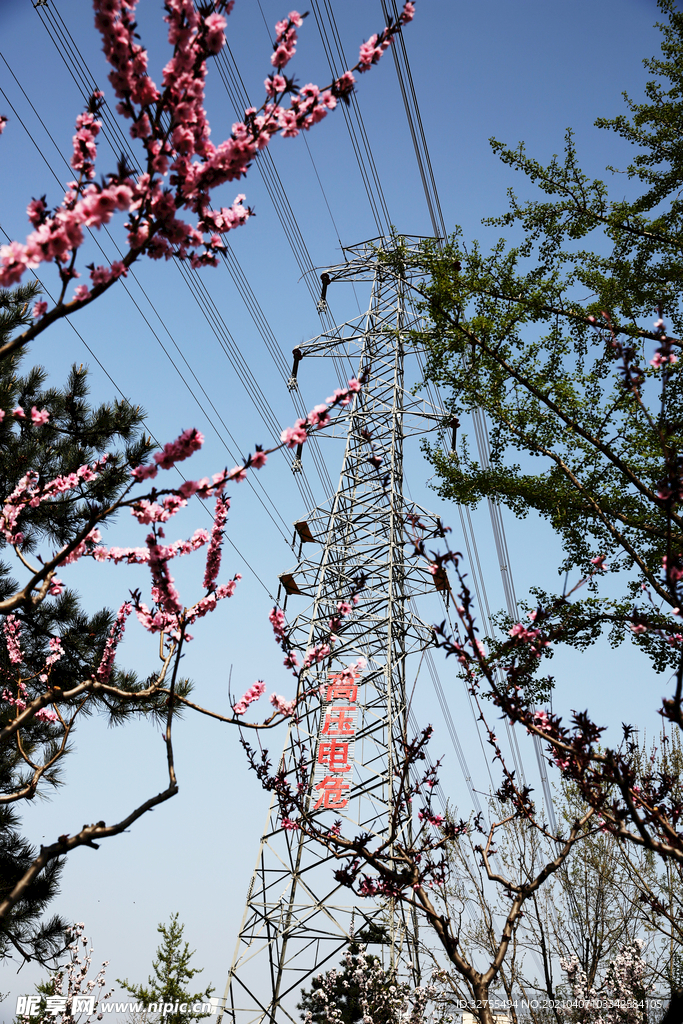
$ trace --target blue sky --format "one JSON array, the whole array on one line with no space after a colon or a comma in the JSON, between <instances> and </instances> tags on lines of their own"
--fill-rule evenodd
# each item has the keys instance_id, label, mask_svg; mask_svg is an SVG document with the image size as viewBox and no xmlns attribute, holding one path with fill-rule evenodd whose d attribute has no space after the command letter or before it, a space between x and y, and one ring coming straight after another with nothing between
<instances>
[{"instance_id":1,"label":"blue sky","mask_svg":"<svg viewBox=\"0 0 683 1024\"><path fill-rule=\"evenodd\" d=\"M630 149L593 125L594 118L623 111L622 90L638 99L647 76L641 61L658 50L657 9L651 0L516 1L418 0L416 17L405 37L446 225L491 245L498 230L481 227L482 218L504 212L508 187L527 193L528 185L493 157L487 140L493 136L512 145L523 139L530 153L544 161L561 150L566 127L574 127L581 162L590 176L603 176L606 163L626 166ZM56 910L86 923L99 959L111 960L110 976L145 980L156 944L156 923L178 909L206 977L221 991L268 802L246 771L235 731L197 718L185 720L176 733L181 794L125 835L70 856ZM233 343L206 319L217 310L280 427L294 421L290 397L237 288L223 267L201 276L210 298L197 303L175 265L148 263L137 266L127 292L119 286L85 311L41 336L28 355L61 381L72 361L90 365L93 398L106 401L116 389L145 408L153 435L165 442L190 425L200 428L208 440L193 469L195 477L233 463L256 443L271 444L272 432L247 395L225 351ZM58 203L81 95L59 52L66 40L78 46L91 74L109 97L106 68L89 6L78 0L57 0L56 7L70 36L55 36L29 0L0 0L0 111L10 118L0 144L0 227L14 239L27 234L26 203L41 194ZM274 457L260 475L261 490L235 489L223 572L244 574L237 596L201 625L186 664L200 702L226 712L228 676L232 665L234 691L241 692L258 677L288 696L288 683L266 621L279 572L295 563L288 544L290 524L307 509L285 461ZM270 152L314 266L322 268L340 261L339 242L350 245L377 233L344 120L338 109L304 138L274 141ZM65 787L51 802L38 801L25 812L26 831L37 843L74 830L87 820L113 820L164 783L161 741L145 722L113 731L95 719L78 732ZM228 239L286 359L297 343L319 332L319 319L261 176L253 169L244 183L221 190L224 204L242 189L258 215ZM390 216L399 232L430 234L430 225L390 53L359 82L358 102ZM632 652L602 650L591 656L563 655L555 660L557 710L590 705L599 720L655 722L644 709L655 705L661 683ZM259 98L269 66L269 27L286 12L275 0L238 0L229 27L229 44L249 96ZM519 523L504 515L518 597L534 584L555 587L558 550L548 531L531 517ZM359 43L383 25L380 4L374 0L331 0L343 45L353 64ZM87 601L118 605L143 576L132 569L86 566L73 576ZM443 782L464 814L469 811L467 793L432 694L426 689L416 695L418 718L435 724L434 754L447 753ZM486 789L488 777L460 684L445 665L440 670L478 789ZM301 81L328 82L330 72L313 15L305 21L292 69ZM414 441L406 449L406 477L411 496L457 526L457 513L429 491L429 470ZM140 14L141 36L150 51L150 71L157 79L167 51L160 3L144 0ZM474 516L491 608L503 607L503 596L488 517L479 510ZM214 68L208 78L208 107L215 141L224 137L237 116ZM301 389L310 408L337 384L325 364L301 370ZM329 294L332 313L341 322L367 306L369 292L359 285ZM11 995L0 1007L0 1018L10 1021L16 995L29 989L38 972L5 968L0 987ZM144 673L154 665L154 644L132 626L124 651L126 662ZM140 530L123 520L111 531L114 543L140 543ZM178 573L189 599L199 589L200 562ZM325 456L333 480L338 474L340 448L330 444ZM185 533L204 523L200 509L177 524ZM322 500L321 484L309 465L306 473L317 502ZM106 172L114 157L104 141L98 167ZM115 257L112 239L98 238L110 259ZM614 182L615 196L630 186L621 176ZM82 263L104 259L92 246Z\"/></svg>"}]
</instances>

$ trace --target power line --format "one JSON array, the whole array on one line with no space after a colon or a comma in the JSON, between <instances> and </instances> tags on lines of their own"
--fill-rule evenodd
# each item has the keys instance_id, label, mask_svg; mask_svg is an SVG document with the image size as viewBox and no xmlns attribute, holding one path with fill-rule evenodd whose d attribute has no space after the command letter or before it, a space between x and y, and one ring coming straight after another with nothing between
<instances>
[{"instance_id":1,"label":"power line","mask_svg":"<svg viewBox=\"0 0 683 1024\"><path fill-rule=\"evenodd\" d=\"M394 38L394 44L391 48L412 141L434 234L438 238L446 238L446 229L422 121L403 33L399 31ZM387 0L381 0L382 10L386 20L391 21ZM395 0L391 0L395 21L400 17Z\"/></svg>"},{"instance_id":2,"label":"power line","mask_svg":"<svg viewBox=\"0 0 683 1024\"><path fill-rule=\"evenodd\" d=\"M348 107L342 104L342 111L363 184L375 224L380 235L388 234L391 227L391 220L363 121L357 97L352 93ZM329 24L329 31L322 14L318 0L313 0L312 8L332 78L337 79L348 66L341 42L333 11L327 0L323 1ZM330 40L332 34L334 46Z\"/></svg>"}]
</instances>

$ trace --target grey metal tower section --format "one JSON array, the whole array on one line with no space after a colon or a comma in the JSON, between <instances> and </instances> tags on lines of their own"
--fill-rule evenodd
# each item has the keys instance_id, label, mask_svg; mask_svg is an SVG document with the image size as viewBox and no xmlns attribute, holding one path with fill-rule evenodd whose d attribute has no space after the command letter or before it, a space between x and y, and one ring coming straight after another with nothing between
<instances>
[{"instance_id":1,"label":"grey metal tower section","mask_svg":"<svg viewBox=\"0 0 683 1024\"><path fill-rule=\"evenodd\" d=\"M302 661L306 651L329 635L329 621L363 576L364 586L352 614L344 620L329 658L307 671L305 687L320 682L320 694L309 698L299 722L289 729L281 761L292 777L302 738L310 749L311 809L319 799L317 786L329 770L318 765L321 723L326 707L324 685L334 673L363 657L367 665L358 681L353 765L339 773L338 802L347 801L341 810L321 806L314 812L330 822L341 817L343 831L385 835L391 810L393 773L407 729L407 658L432 643L432 631L410 612L409 599L434 589L434 576L407 557L404 527L411 512L433 521L432 515L403 497L403 440L407 433L424 433L441 414L404 390L404 334L412 325L404 304L405 278L386 269L376 258L381 239L345 250L348 262L328 270L329 281L372 281L371 302L366 314L300 346L299 358L336 355L368 379L345 416L346 445L339 485L331 502L316 508L294 525L300 541L298 565L279 576L291 613L302 600L309 604L291 619L290 634ZM268 813L219 1016L237 1024L300 1021L296 1006L302 985L313 975L335 965L351 934L384 944L374 950L389 959L415 963L416 920L405 906L359 898L334 880L335 861L324 848L295 831L282 828L275 800ZM339 425L320 433L339 434ZM410 820L404 819L399 827L410 830Z\"/></svg>"}]
</instances>

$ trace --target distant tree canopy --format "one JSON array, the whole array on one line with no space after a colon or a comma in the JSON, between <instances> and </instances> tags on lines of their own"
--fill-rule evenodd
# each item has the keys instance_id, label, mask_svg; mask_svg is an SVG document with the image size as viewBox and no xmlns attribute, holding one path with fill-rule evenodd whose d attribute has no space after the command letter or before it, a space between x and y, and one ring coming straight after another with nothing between
<instances>
[{"instance_id":1,"label":"distant tree canopy","mask_svg":"<svg viewBox=\"0 0 683 1024\"><path fill-rule=\"evenodd\" d=\"M380 958L367 952L367 941L388 944L389 936L386 930L379 930L372 925L350 941L342 959L341 969L332 969L313 978L311 988L301 990L302 1001L296 1006L302 1012L301 1019L307 1024L366 1024L369 1019L374 1024L414 1024L411 1014L416 1010L408 997L415 992L408 983L399 980L396 968L383 968Z\"/></svg>"},{"instance_id":2,"label":"distant tree canopy","mask_svg":"<svg viewBox=\"0 0 683 1024\"><path fill-rule=\"evenodd\" d=\"M661 0L662 57L644 61L654 76L641 103L626 97L628 113L595 123L634 146L634 156L625 173L638 194L632 199L613 197L603 180L591 180L581 169L571 129L566 134L564 158L554 157L547 166L528 156L522 143L514 150L492 139L493 152L542 191L541 199L521 202L511 189L509 212L485 222L514 230L518 244L501 239L488 254L457 232L443 245L427 241L415 258L400 246L389 260L398 268L411 263L428 276L421 290L426 326L415 338L429 350L426 378L445 389L457 435L455 450L428 446L442 496L470 506L487 497L505 505L521 518L532 508L551 524L565 546L561 572L595 574L597 558L606 557L609 572L626 574L622 597L598 600L595 591L566 609L565 640L578 646L590 645L603 627L610 624L614 643L629 634L650 653L659 670L678 661L678 650L661 636L632 630L633 607L644 585L667 614L678 604L674 588L662 580L663 557L676 573L683 564L681 486L683 462L683 359L679 359L683 324L683 15L672 0ZM489 461L476 454L465 417L475 409L483 410L491 426ZM536 591L541 604L549 595Z\"/></svg>"},{"instance_id":3,"label":"distant tree canopy","mask_svg":"<svg viewBox=\"0 0 683 1024\"><path fill-rule=\"evenodd\" d=\"M180 1010L180 1006L207 1002L214 990L212 986L206 986L201 992L189 993L186 986L204 969L191 966L191 961L194 954L183 937L184 925L180 922L178 913L173 913L167 924L159 923L157 930L162 938L152 965L153 974L149 977L146 985L130 983L126 980L119 980L119 984L133 997L148 1006L152 1003L180 1005L178 1009L158 1016L168 1024L185 1024L210 1016L205 1013Z\"/></svg>"}]
</instances>

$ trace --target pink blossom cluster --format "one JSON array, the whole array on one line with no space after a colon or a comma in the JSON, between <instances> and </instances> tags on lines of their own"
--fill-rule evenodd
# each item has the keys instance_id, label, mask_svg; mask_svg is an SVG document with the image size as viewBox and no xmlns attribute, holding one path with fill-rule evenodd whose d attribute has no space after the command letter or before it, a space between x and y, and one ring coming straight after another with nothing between
<instances>
[{"instance_id":1,"label":"pink blossom cluster","mask_svg":"<svg viewBox=\"0 0 683 1024\"><path fill-rule=\"evenodd\" d=\"M105 684L109 682L114 663L117 648L124 634L126 619L130 615L133 605L129 602L124 602L119 609L116 619L110 630L99 665L95 674L98 681Z\"/></svg>"},{"instance_id":2,"label":"pink blossom cluster","mask_svg":"<svg viewBox=\"0 0 683 1024\"><path fill-rule=\"evenodd\" d=\"M652 360L650 360L650 365L657 369L668 364L674 364L678 362L678 358L676 354L670 351L666 352L661 350L657 350Z\"/></svg>"},{"instance_id":3,"label":"pink blossom cluster","mask_svg":"<svg viewBox=\"0 0 683 1024\"><path fill-rule=\"evenodd\" d=\"M368 70L373 64L377 63L391 43L391 37L383 33L379 35L374 34L365 42L360 46L359 60L361 73Z\"/></svg>"},{"instance_id":4,"label":"pink blossom cluster","mask_svg":"<svg viewBox=\"0 0 683 1024\"><path fill-rule=\"evenodd\" d=\"M656 351L654 356L650 363L655 369L659 369L665 366L674 364L678 362L678 358L672 351L671 339L666 336L665 329L665 325L660 313L660 317L654 324L654 329L661 337L661 345Z\"/></svg>"},{"instance_id":5,"label":"pink blossom cluster","mask_svg":"<svg viewBox=\"0 0 683 1024\"><path fill-rule=\"evenodd\" d=\"M349 405L352 400L353 395L361 391L361 383L355 378L348 380L346 389L342 389L338 388L334 390L333 394L326 399L327 404L333 406L338 404L344 407Z\"/></svg>"},{"instance_id":6,"label":"pink blossom cluster","mask_svg":"<svg viewBox=\"0 0 683 1024\"><path fill-rule=\"evenodd\" d=\"M368 897L377 895L396 896L397 894L396 888L391 881L380 878L372 878L368 876L364 876L359 885L358 891L360 895Z\"/></svg>"},{"instance_id":7,"label":"pink blossom cluster","mask_svg":"<svg viewBox=\"0 0 683 1024\"><path fill-rule=\"evenodd\" d=\"M488 656L486 650L483 645L478 639L474 638L471 642L473 647L480 657L480 658L484 659Z\"/></svg>"},{"instance_id":8,"label":"pink blossom cluster","mask_svg":"<svg viewBox=\"0 0 683 1024\"><path fill-rule=\"evenodd\" d=\"M219 494L228 482L242 482L246 477L246 470L250 468L260 468L267 462L267 454L257 445L255 453L249 456L243 466L236 466L230 472L226 469L214 474L211 479L207 477L197 480L186 480L178 489L178 494L183 501L195 495L203 499ZM184 451L187 446L194 445L196 451L203 443L204 437L200 432L187 430L175 442L166 445L164 451L169 452L166 464L160 468L171 468L174 463L192 455L192 450L172 461L173 450ZM131 475L139 481L156 477L160 463L164 457L164 453L157 453L154 457L158 465L140 465L131 470ZM150 522L164 521L159 506L145 505L143 499L139 504L140 509L147 509L140 521L147 521L147 515ZM168 518L183 505L179 502L175 508L176 497L171 502L168 498L163 506L164 510L172 509ZM185 435L196 435L188 439Z\"/></svg>"},{"instance_id":9,"label":"pink blossom cluster","mask_svg":"<svg viewBox=\"0 0 683 1024\"><path fill-rule=\"evenodd\" d=\"M273 693L269 699L270 702L278 713L286 717L291 717L294 713L296 705L296 701L292 700L288 701L283 697Z\"/></svg>"},{"instance_id":10,"label":"pink blossom cluster","mask_svg":"<svg viewBox=\"0 0 683 1024\"><path fill-rule=\"evenodd\" d=\"M150 610L144 602L136 598L134 606L138 622L149 633L169 633L176 641L180 636L180 616L159 608L155 611ZM189 626L215 609L219 601L226 597L232 597L239 581L243 577L238 573L234 578L221 586L189 608L184 610L182 619L185 626ZM156 600L159 595L159 589L152 587L152 595ZM189 633L184 633L184 640L191 640Z\"/></svg>"},{"instance_id":11,"label":"pink blossom cluster","mask_svg":"<svg viewBox=\"0 0 683 1024\"><path fill-rule=\"evenodd\" d=\"M5 617L3 624L3 630L10 663L17 665L21 664L23 657L20 644L21 636L21 625L17 617L11 614ZM50 652L47 656L45 662L45 671L40 674L39 678L44 684L48 679L48 673L52 665L61 659L64 653L61 638L57 637L51 637L48 643ZM26 707L27 689L26 685L21 679L17 683L18 696L14 697L5 687L2 693L2 699L22 712ZM49 722L56 721L58 717L55 712L42 708L35 715L36 720Z\"/></svg>"},{"instance_id":12,"label":"pink blossom cluster","mask_svg":"<svg viewBox=\"0 0 683 1024\"><path fill-rule=\"evenodd\" d=\"M177 620L175 616L159 610L155 612L150 610L146 603L137 600L134 606L136 615L141 625L151 634L162 633L169 632L173 637L178 637Z\"/></svg>"},{"instance_id":13,"label":"pink blossom cluster","mask_svg":"<svg viewBox=\"0 0 683 1024\"><path fill-rule=\"evenodd\" d=\"M5 635L5 640L9 658L12 664L20 664L23 659L23 655L20 642L21 638L21 624L15 615L8 615L3 622L3 631Z\"/></svg>"},{"instance_id":14,"label":"pink blossom cluster","mask_svg":"<svg viewBox=\"0 0 683 1024\"><path fill-rule=\"evenodd\" d=\"M350 69L340 76L334 83L332 87L332 91L334 96L342 100L349 105L351 93L353 93L356 80Z\"/></svg>"},{"instance_id":15,"label":"pink blossom cluster","mask_svg":"<svg viewBox=\"0 0 683 1024\"><path fill-rule=\"evenodd\" d=\"M241 574L236 574L233 579L215 588L212 592L201 599L186 613L185 618L186 625L190 625L198 619L215 610L218 601L233 596L235 592L237 582L242 579Z\"/></svg>"},{"instance_id":16,"label":"pink blossom cluster","mask_svg":"<svg viewBox=\"0 0 683 1024\"><path fill-rule=\"evenodd\" d=\"M334 642L334 638L330 638L330 642L318 644L311 647L307 650L303 663L303 668L309 668L311 665L318 664L330 655L332 651L332 646Z\"/></svg>"},{"instance_id":17,"label":"pink blossom cluster","mask_svg":"<svg viewBox=\"0 0 683 1024\"><path fill-rule=\"evenodd\" d=\"M297 669L299 663L295 652L290 648L288 639L285 630L285 617L283 611L275 606L271 610L269 614L269 620L273 629L274 634L276 641L282 649L285 654L285 658L283 662L285 668L293 670Z\"/></svg>"},{"instance_id":18,"label":"pink blossom cluster","mask_svg":"<svg viewBox=\"0 0 683 1024\"><path fill-rule=\"evenodd\" d=\"M90 269L90 276L94 287L105 285L121 277L126 277L128 273L128 268L123 261L113 261L110 267L106 267L101 265L96 267L93 265ZM87 299L91 294L87 286L79 286L76 290L77 294L74 296L80 301Z\"/></svg>"},{"instance_id":19,"label":"pink blossom cluster","mask_svg":"<svg viewBox=\"0 0 683 1024\"><path fill-rule=\"evenodd\" d=\"M344 407L350 404L354 395L360 391L361 385L357 379L353 378L348 381L346 389L337 389L326 399L326 403L317 405L308 415L306 419L297 419L293 427L285 428L281 434L281 442L289 448L293 448L307 441L308 432L307 428L319 429L325 426L330 422L329 409L337 405Z\"/></svg>"},{"instance_id":20,"label":"pink blossom cluster","mask_svg":"<svg viewBox=\"0 0 683 1024\"><path fill-rule=\"evenodd\" d=\"M175 441L167 443L161 452L154 455L154 465L138 466L132 470L132 474L137 481L156 477L159 468L164 469L170 469L178 462L183 461L188 458L202 447L205 438L197 429L192 428L184 431Z\"/></svg>"},{"instance_id":21,"label":"pink blossom cluster","mask_svg":"<svg viewBox=\"0 0 683 1024\"><path fill-rule=\"evenodd\" d=\"M441 826L445 820L444 815L434 814L430 811L424 810L426 811L419 811L417 816L420 821L426 821L430 824L436 827Z\"/></svg>"},{"instance_id":22,"label":"pink blossom cluster","mask_svg":"<svg viewBox=\"0 0 683 1024\"><path fill-rule=\"evenodd\" d=\"M224 470L213 475L212 479L204 478L196 481L190 480L184 482L179 488L179 492L184 498L188 499L196 494L203 499L213 496L222 490L226 482L234 479L240 475L243 471L243 467L239 467L239 474L236 469L230 472Z\"/></svg>"},{"instance_id":23,"label":"pink blossom cluster","mask_svg":"<svg viewBox=\"0 0 683 1024\"><path fill-rule=\"evenodd\" d=\"M97 155L97 148L95 140L101 129L101 124L92 112L88 111L78 115L76 122L76 133L73 138L73 154L71 160L71 168L90 181L95 177L95 163Z\"/></svg>"},{"instance_id":24,"label":"pink blossom cluster","mask_svg":"<svg viewBox=\"0 0 683 1024\"><path fill-rule=\"evenodd\" d=\"M148 563L152 578L152 596L156 603L168 617L179 616L183 609L179 594L175 587L173 578L170 574L167 563L178 554L186 552L182 550L184 544L179 545L174 551L174 546L158 545L155 533L150 533L146 539L149 554ZM208 536L205 530L196 531L191 544L188 550L201 546L207 542Z\"/></svg>"},{"instance_id":25,"label":"pink blossom cluster","mask_svg":"<svg viewBox=\"0 0 683 1024\"><path fill-rule=\"evenodd\" d=\"M529 642L537 638L540 634L540 630L536 629L528 629L523 623L519 622L509 631L509 635L514 638L517 638L525 642Z\"/></svg>"},{"instance_id":26,"label":"pink blossom cluster","mask_svg":"<svg viewBox=\"0 0 683 1024\"><path fill-rule=\"evenodd\" d=\"M319 404L310 412L307 418L307 423L316 428L320 428L327 425L330 421L328 405L323 404Z\"/></svg>"},{"instance_id":27,"label":"pink blossom cluster","mask_svg":"<svg viewBox=\"0 0 683 1024\"><path fill-rule=\"evenodd\" d=\"M304 443L307 439L306 420L302 419L297 419L293 427L288 427L283 430L281 434L281 442L289 448L293 448Z\"/></svg>"},{"instance_id":28,"label":"pink blossom cluster","mask_svg":"<svg viewBox=\"0 0 683 1024\"><path fill-rule=\"evenodd\" d=\"M552 756L553 763L562 771L567 770L572 764L572 758L566 753L555 750Z\"/></svg>"},{"instance_id":29,"label":"pink blossom cluster","mask_svg":"<svg viewBox=\"0 0 683 1024\"><path fill-rule=\"evenodd\" d=\"M269 620L272 626L276 638L279 642L285 639L285 619L284 612L280 609L274 606L269 615Z\"/></svg>"},{"instance_id":30,"label":"pink blossom cluster","mask_svg":"<svg viewBox=\"0 0 683 1024\"><path fill-rule=\"evenodd\" d=\"M46 659L46 666L49 667L61 659L64 653L61 643L62 643L61 638L57 637L54 637L49 640L49 646L51 653Z\"/></svg>"},{"instance_id":31,"label":"pink blossom cluster","mask_svg":"<svg viewBox=\"0 0 683 1024\"><path fill-rule=\"evenodd\" d=\"M297 136L301 130L307 130L326 116L328 112L336 107L337 100L331 89L321 91L318 86L310 83L300 89L298 94L294 96L288 109L280 109L278 116L278 124L281 133L284 138Z\"/></svg>"},{"instance_id":32,"label":"pink blossom cluster","mask_svg":"<svg viewBox=\"0 0 683 1024\"><path fill-rule=\"evenodd\" d=\"M296 28L303 24L303 18L297 11L291 11L288 18L275 23L276 37L273 54L271 58L272 65L279 71L293 58L296 49L297 35Z\"/></svg>"},{"instance_id":33,"label":"pink blossom cluster","mask_svg":"<svg viewBox=\"0 0 683 1024\"><path fill-rule=\"evenodd\" d=\"M257 445L254 455L250 456L249 461L250 466L253 468L259 469L263 467L267 461L267 454L263 450L261 446Z\"/></svg>"},{"instance_id":34,"label":"pink blossom cluster","mask_svg":"<svg viewBox=\"0 0 683 1024\"><path fill-rule=\"evenodd\" d=\"M101 532L95 527L69 554L64 556L60 561L60 565L64 565L71 564L77 561L85 555L92 552L95 545L99 544L101 540Z\"/></svg>"},{"instance_id":35,"label":"pink blossom cluster","mask_svg":"<svg viewBox=\"0 0 683 1024\"><path fill-rule=\"evenodd\" d=\"M287 82L284 76L277 74L271 74L265 79L264 84L266 95L271 99L280 93L284 93L287 87Z\"/></svg>"},{"instance_id":36,"label":"pink blossom cluster","mask_svg":"<svg viewBox=\"0 0 683 1024\"><path fill-rule=\"evenodd\" d=\"M539 729L543 731L549 731L552 724L546 711L536 711L533 716L533 724Z\"/></svg>"},{"instance_id":37,"label":"pink blossom cluster","mask_svg":"<svg viewBox=\"0 0 683 1024\"><path fill-rule=\"evenodd\" d=\"M666 554L662 560L663 569L666 577L676 582L683 580L683 564L676 564L668 561Z\"/></svg>"},{"instance_id":38,"label":"pink blossom cluster","mask_svg":"<svg viewBox=\"0 0 683 1024\"><path fill-rule=\"evenodd\" d=\"M98 476L108 459L108 455L106 454L90 466L86 464L79 467L77 471L55 478L44 486L40 494L40 502L74 489L84 483L90 483ZM38 501L31 504L37 505Z\"/></svg>"},{"instance_id":39,"label":"pink blossom cluster","mask_svg":"<svg viewBox=\"0 0 683 1024\"><path fill-rule=\"evenodd\" d=\"M26 417L26 413L22 407L18 406L12 411L12 415L15 419L32 423L34 425L41 426L48 422L50 417L47 410L39 410L35 405L31 407L30 422ZM0 423L4 420L6 413L4 410L0 410Z\"/></svg>"},{"instance_id":40,"label":"pink blossom cluster","mask_svg":"<svg viewBox=\"0 0 683 1024\"><path fill-rule=\"evenodd\" d=\"M26 707L26 703L27 687L20 679L17 684L18 696L16 697L9 691L5 688L2 693L2 699L12 706L16 707L19 711L23 711Z\"/></svg>"},{"instance_id":41,"label":"pink blossom cluster","mask_svg":"<svg viewBox=\"0 0 683 1024\"><path fill-rule=\"evenodd\" d=\"M187 501L180 496L173 494L165 498L161 504L147 499L143 499L131 509L131 513L140 524L165 523L182 508L187 505Z\"/></svg>"},{"instance_id":42,"label":"pink blossom cluster","mask_svg":"<svg viewBox=\"0 0 683 1024\"><path fill-rule=\"evenodd\" d=\"M266 687L265 683L260 680L253 684L233 707L234 714L240 716L244 714L250 704L258 700L265 693Z\"/></svg>"},{"instance_id":43,"label":"pink blossom cluster","mask_svg":"<svg viewBox=\"0 0 683 1024\"><path fill-rule=\"evenodd\" d=\"M62 205L51 216L44 212L42 221L23 244L15 241L0 247L0 286L9 287L20 281L25 271L36 267L44 262L54 262L60 267L64 281L78 274L63 269L71 260L73 253L81 247L84 240L83 227L100 227L108 223L117 210L128 210L135 199L135 194L129 183L115 183L105 187L95 183L85 186L71 182ZM111 269L99 268L95 273L100 284L107 284L126 271L124 264L118 261Z\"/></svg>"},{"instance_id":44,"label":"pink blossom cluster","mask_svg":"<svg viewBox=\"0 0 683 1024\"><path fill-rule=\"evenodd\" d=\"M542 639L541 634L541 630L537 628L530 629L520 622L515 624L509 632L509 635L514 639L524 643L529 644L530 648L536 657L541 657L541 649L550 645L550 641ZM537 614L531 613L535 618Z\"/></svg>"},{"instance_id":45,"label":"pink blossom cluster","mask_svg":"<svg viewBox=\"0 0 683 1024\"><path fill-rule=\"evenodd\" d=\"M341 627L343 619L352 613L353 607L357 605L359 600L357 593L351 597L351 601L346 601L342 600L337 603L336 612L329 620L329 627L332 634L336 633Z\"/></svg>"},{"instance_id":46,"label":"pink blossom cluster","mask_svg":"<svg viewBox=\"0 0 683 1024\"><path fill-rule=\"evenodd\" d=\"M31 420L34 425L42 425L48 422L49 418L49 413L45 410L38 410L36 406L32 406L31 413Z\"/></svg>"},{"instance_id":47,"label":"pink blossom cluster","mask_svg":"<svg viewBox=\"0 0 683 1024\"><path fill-rule=\"evenodd\" d=\"M17 527L18 518L25 507L35 507L47 500L75 489L82 483L88 483L96 478L108 459L106 454L90 466L84 464L74 473L58 477L39 487L39 474L30 470L19 482L3 506L0 512L0 531L8 542L17 545L23 542L23 534Z\"/></svg>"},{"instance_id":48,"label":"pink blossom cluster","mask_svg":"<svg viewBox=\"0 0 683 1024\"><path fill-rule=\"evenodd\" d=\"M230 502L223 495L219 495L216 500L214 520L206 564L203 586L208 592L215 587L215 582L220 568L221 560L223 534Z\"/></svg>"},{"instance_id":49,"label":"pink blossom cluster","mask_svg":"<svg viewBox=\"0 0 683 1024\"><path fill-rule=\"evenodd\" d=\"M129 548L96 546L86 552L99 562L111 561L117 564L124 562L128 564L148 564L150 559L149 548ZM163 548L163 556L166 560L191 553L209 542L209 535L206 530L197 529L189 540L178 540Z\"/></svg>"},{"instance_id":50,"label":"pink blossom cluster","mask_svg":"<svg viewBox=\"0 0 683 1024\"><path fill-rule=\"evenodd\" d=\"M59 716L55 710L46 708L40 708L35 714L35 719L39 721L48 722L52 723L57 721Z\"/></svg>"},{"instance_id":51,"label":"pink blossom cluster","mask_svg":"<svg viewBox=\"0 0 683 1024\"><path fill-rule=\"evenodd\" d=\"M372 35L360 48L359 61L361 73L367 71L372 65L377 63L391 43L394 33L390 27L386 27L382 33ZM406 0L399 19L400 24L406 24L413 19L415 12L415 4L410 0Z\"/></svg>"}]
</instances>

